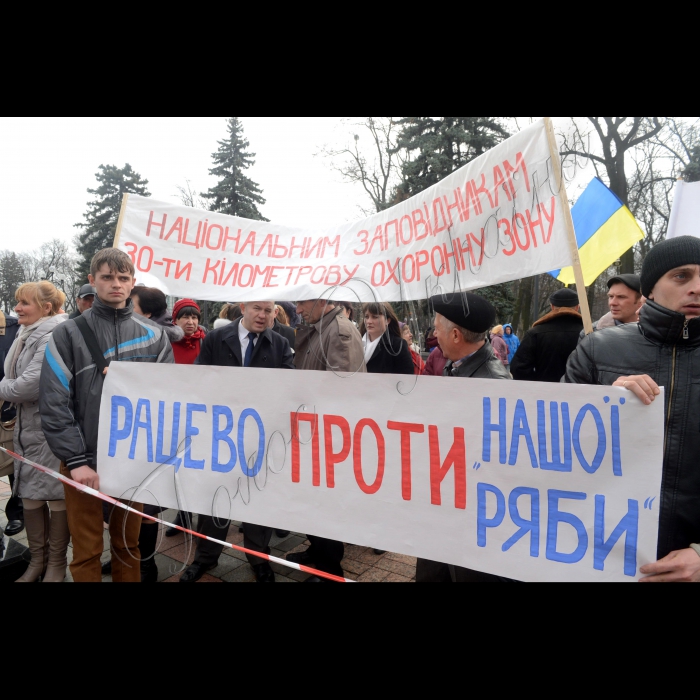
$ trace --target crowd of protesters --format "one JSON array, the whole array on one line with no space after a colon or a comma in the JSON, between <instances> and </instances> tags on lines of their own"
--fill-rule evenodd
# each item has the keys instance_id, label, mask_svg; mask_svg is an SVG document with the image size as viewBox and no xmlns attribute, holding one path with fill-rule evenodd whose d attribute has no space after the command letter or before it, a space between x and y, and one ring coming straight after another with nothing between
<instances>
[{"instance_id":1,"label":"crowd of protesters","mask_svg":"<svg viewBox=\"0 0 700 700\"><path fill-rule=\"evenodd\" d=\"M96 460L101 393L110 362L121 361L226 367L488 379L619 386L649 405L660 397L660 386L674 387L666 396L666 437L658 562L641 570L647 581L700 581L700 471L696 465L700 448L697 409L700 404L700 239L683 237L662 243L648 253L641 276L621 275L608 280L610 312L596 323L592 334L586 335L577 293L563 288L550 297L551 310L520 341L512 325L496 325L496 310L488 301L472 293L430 300L436 316L420 348L409 324L401 322L390 304L376 302L364 306L314 299L295 303L267 301L226 304L209 332L199 304L191 299L178 300L169 314L166 296L159 290L135 286L135 270L129 257L114 249L99 252L92 262L89 285L79 291L76 312L70 318L64 313L65 295L49 282L22 285L16 292L16 318L0 313L0 400L3 434L17 454L59 472L85 486L99 491L100 481ZM109 572L115 582L156 582L158 527L120 509L105 510L99 500L64 485L18 460L13 464L0 454L0 476L10 476L13 497L8 501L6 535L15 536L26 529L32 563L18 582L63 582L67 572L67 548L73 542L71 570L75 582L98 582ZM288 555L288 561L343 577L344 544L310 534L308 551ZM417 582L500 582L506 580L439 562L418 560ZM199 539L194 561L181 576L182 583L195 583L217 566L224 547ZM269 555L273 529L243 523L244 548ZM195 524L199 533L224 542L231 524L200 513ZM276 574L263 559L248 556L258 583L274 583ZM102 567L104 528L109 529L112 559ZM195 515L181 511L175 524L192 529ZM161 510L144 505L145 513L157 516Z\"/></svg>"}]
</instances>

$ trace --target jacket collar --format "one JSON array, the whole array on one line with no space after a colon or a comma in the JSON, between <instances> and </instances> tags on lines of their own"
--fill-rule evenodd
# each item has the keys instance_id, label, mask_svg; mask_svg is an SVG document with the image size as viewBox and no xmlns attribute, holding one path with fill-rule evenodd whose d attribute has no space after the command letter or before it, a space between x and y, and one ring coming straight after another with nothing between
<instances>
[{"instance_id":1,"label":"jacket collar","mask_svg":"<svg viewBox=\"0 0 700 700\"><path fill-rule=\"evenodd\" d=\"M700 346L700 318L690 320L687 324L689 338L685 341L683 337L686 326L686 318L681 314L665 308L652 301L648 301L641 311L639 328L647 339L658 344L671 346L684 345L691 347Z\"/></svg>"},{"instance_id":2,"label":"jacket collar","mask_svg":"<svg viewBox=\"0 0 700 700\"><path fill-rule=\"evenodd\" d=\"M319 320L316 324L312 324L310 327L316 330L320 334L324 328L328 326L334 319L338 317L343 310L342 307L339 307L329 312Z\"/></svg>"},{"instance_id":3,"label":"jacket collar","mask_svg":"<svg viewBox=\"0 0 700 700\"><path fill-rule=\"evenodd\" d=\"M115 309L105 304L97 296L91 309L92 316L106 320L112 323L116 321L120 324L131 319L133 315L133 302L129 299L125 308L121 309Z\"/></svg>"},{"instance_id":4,"label":"jacket collar","mask_svg":"<svg viewBox=\"0 0 700 700\"><path fill-rule=\"evenodd\" d=\"M552 311L534 324L533 327L536 327L564 317L573 317L583 321L582 315L573 309L563 308L556 312Z\"/></svg>"},{"instance_id":5,"label":"jacket collar","mask_svg":"<svg viewBox=\"0 0 700 700\"><path fill-rule=\"evenodd\" d=\"M446 368L446 372L448 376L467 377L471 377L484 365L495 358L494 352L491 343L487 340L482 348L469 358L459 367L455 369L453 375L453 363L449 362Z\"/></svg>"}]
</instances>

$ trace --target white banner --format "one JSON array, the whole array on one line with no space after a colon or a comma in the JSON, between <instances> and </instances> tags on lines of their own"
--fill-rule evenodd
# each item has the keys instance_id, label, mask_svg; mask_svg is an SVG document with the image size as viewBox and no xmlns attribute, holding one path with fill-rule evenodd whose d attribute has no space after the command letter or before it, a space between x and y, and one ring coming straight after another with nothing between
<instances>
[{"instance_id":1,"label":"white banner","mask_svg":"<svg viewBox=\"0 0 700 700\"><path fill-rule=\"evenodd\" d=\"M700 238L700 182L694 183L687 183L683 181L679 181L676 186L671 218L669 225L668 238L674 238L682 236L692 236Z\"/></svg>"},{"instance_id":2,"label":"white banner","mask_svg":"<svg viewBox=\"0 0 700 700\"><path fill-rule=\"evenodd\" d=\"M641 567L656 560L663 451L663 396L647 408L628 392L615 388L377 375L338 376L328 373L113 363L102 398L98 463L102 490L112 496L308 534L447 563L522 581L637 581Z\"/></svg>"},{"instance_id":3,"label":"white banner","mask_svg":"<svg viewBox=\"0 0 700 700\"><path fill-rule=\"evenodd\" d=\"M294 301L328 297L349 301L408 301L428 298L440 290L471 290L572 266L573 261L560 199L557 193L544 121L538 123L513 137L419 195L373 217L326 231L304 230L221 215L129 195L123 211L115 245L130 255L139 273L153 275L169 295L206 300L243 302L259 300ZM313 207L313 193L309 192L309 204Z\"/></svg>"}]
</instances>

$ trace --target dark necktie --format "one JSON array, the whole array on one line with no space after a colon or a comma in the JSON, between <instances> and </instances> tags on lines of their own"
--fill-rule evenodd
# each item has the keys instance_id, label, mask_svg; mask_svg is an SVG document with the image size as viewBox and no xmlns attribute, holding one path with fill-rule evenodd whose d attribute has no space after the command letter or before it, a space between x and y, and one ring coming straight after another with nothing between
<instances>
[{"instance_id":1,"label":"dark necktie","mask_svg":"<svg viewBox=\"0 0 700 700\"><path fill-rule=\"evenodd\" d=\"M245 361L244 367L251 367L255 348L255 341L258 337L257 334L251 333L248 336L249 342L248 347L246 352Z\"/></svg>"}]
</instances>

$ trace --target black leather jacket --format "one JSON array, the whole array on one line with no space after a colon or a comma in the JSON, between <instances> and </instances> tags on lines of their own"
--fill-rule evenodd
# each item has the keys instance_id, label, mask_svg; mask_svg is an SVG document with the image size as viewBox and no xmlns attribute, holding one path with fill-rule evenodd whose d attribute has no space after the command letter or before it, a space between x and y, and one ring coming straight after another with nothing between
<instances>
[{"instance_id":1,"label":"black leather jacket","mask_svg":"<svg viewBox=\"0 0 700 700\"><path fill-rule=\"evenodd\" d=\"M565 379L566 383L611 385L622 376L648 375L666 390L666 431L659 546L659 559L674 551L686 549L692 544L700 543L700 319L686 320L683 315L668 310L651 301L642 309L640 323L604 330L588 336L570 358Z\"/></svg>"}]
</instances>

